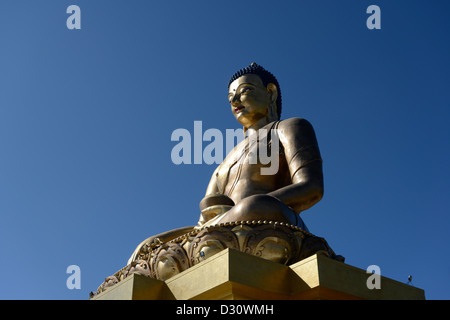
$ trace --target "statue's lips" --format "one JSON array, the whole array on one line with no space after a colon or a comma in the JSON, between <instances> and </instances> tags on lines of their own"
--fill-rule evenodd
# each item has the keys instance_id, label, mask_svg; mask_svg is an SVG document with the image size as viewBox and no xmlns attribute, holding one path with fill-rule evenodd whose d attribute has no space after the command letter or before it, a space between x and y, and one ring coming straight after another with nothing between
<instances>
[{"instance_id":1,"label":"statue's lips","mask_svg":"<svg viewBox=\"0 0 450 320\"><path fill-rule=\"evenodd\" d=\"M239 113L241 110L245 108L245 107L241 105L235 108L235 113Z\"/></svg>"}]
</instances>

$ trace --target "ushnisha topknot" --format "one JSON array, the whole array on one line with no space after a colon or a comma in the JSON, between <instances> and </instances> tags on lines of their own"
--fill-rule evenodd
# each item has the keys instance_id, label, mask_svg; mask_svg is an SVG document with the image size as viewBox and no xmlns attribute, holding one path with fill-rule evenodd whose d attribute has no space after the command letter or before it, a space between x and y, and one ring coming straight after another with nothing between
<instances>
[{"instance_id":1,"label":"ushnisha topknot","mask_svg":"<svg viewBox=\"0 0 450 320\"><path fill-rule=\"evenodd\" d=\"M278 94L276 102L278 118L280 119L282 106L281 105L282 102L281 97L281 92L279 84L277 80L273 74L254 62L253 62L248 66L238 71L232 76L228 84L228 89L233 81L246 74L255 74L260 77L262 81L264 86L266 86L270 83L274 84L277 88Z\"/></svg>"}]
</instances>

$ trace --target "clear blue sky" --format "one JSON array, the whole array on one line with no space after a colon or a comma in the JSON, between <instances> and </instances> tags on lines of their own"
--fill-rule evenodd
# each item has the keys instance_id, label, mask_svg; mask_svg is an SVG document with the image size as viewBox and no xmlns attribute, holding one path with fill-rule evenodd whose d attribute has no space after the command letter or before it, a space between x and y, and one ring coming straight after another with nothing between
<instances>
[{"instance_id":1,"label":"clear blue sky","mask_svg":"<svg viewBox=\"0 0 450 320\"><path fill-rule=\"evenodd\" d=\"M0 282L0 299L86 299L106 277L123 267L138 243L156 233L197 223L200 203L215 165L174 165L170 156L175 143L170 138L174 129L185 128L193 134L194 121L202 121L203 129L216 128L222 130L239 128L227 105L227 82L234 72L254 61L273 72L280 82L283 100L283 118L302 117L310 121L315 128L324 161L325 195L321 202L302 214L311 232L326 238L336 252L346 257L346 263L364 269L373 264L380 266L382 275L403 282L412 274L414 286L425 289L427 299L449 299L450 267L449 249L449 191L450 41L450 3L443 1L208 1L204 0L188 1L30 1L0 1ZM81 290L66 289L66 267L77 264L81 269ZM373 3L381 7L381 30L368 30L366 8ZM81 7L81 30L68 30L66 9L71 3Z\"/></svg>"}]
</instances>

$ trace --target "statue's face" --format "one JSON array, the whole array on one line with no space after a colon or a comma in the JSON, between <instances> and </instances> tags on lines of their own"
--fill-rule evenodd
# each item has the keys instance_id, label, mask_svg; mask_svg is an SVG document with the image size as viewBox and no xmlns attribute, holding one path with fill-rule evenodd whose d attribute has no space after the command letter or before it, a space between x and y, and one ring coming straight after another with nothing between
<instances>
[{"instance_id":1,"label":"statue's face","mask_svg":"<svg viewBox=\"0 0 450 320\"><path fill-rule=\"evenodd\" d=\"M266 117L271 100L271 94L263 84L259 76L254 74L246 74L237 79L230 84L228 97L231 107L232 112L235 117L243 126L247 128L254 124L262 118Z\"/></svg>"}]
</instances>

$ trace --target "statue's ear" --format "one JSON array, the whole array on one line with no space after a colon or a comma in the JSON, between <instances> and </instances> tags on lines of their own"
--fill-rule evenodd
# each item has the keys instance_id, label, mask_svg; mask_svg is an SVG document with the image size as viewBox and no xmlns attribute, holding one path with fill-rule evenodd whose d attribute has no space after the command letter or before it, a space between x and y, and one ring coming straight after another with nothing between
<instances>
[{"instance_id":1,"label":"statue's ear","mask_svg":"<svg viewBox=\"0 0 450 320\"><path fill-rule=\"evenodd\" d=\"M266 88L267 92L270 94L271 104L271 108L269 108L269 113L271 116L271 121L279 120L277 108L279 107L276 104L277 99L278 95L278 91L276 85L272 84L274 83L269 83Z\"/></svg>"},{"instance_id":2,"label":"statue's ear","mask_svg":"<svg viewBox=\"0 0 450 320\"><path fill-rule=\"evenodd\" d=\"M272 83L269 83L266 88L266 90L270 93L271 97L271 101L274 105L275 104L278 96L278 91L276 85Z\"/></svg>"}]
</instances>

